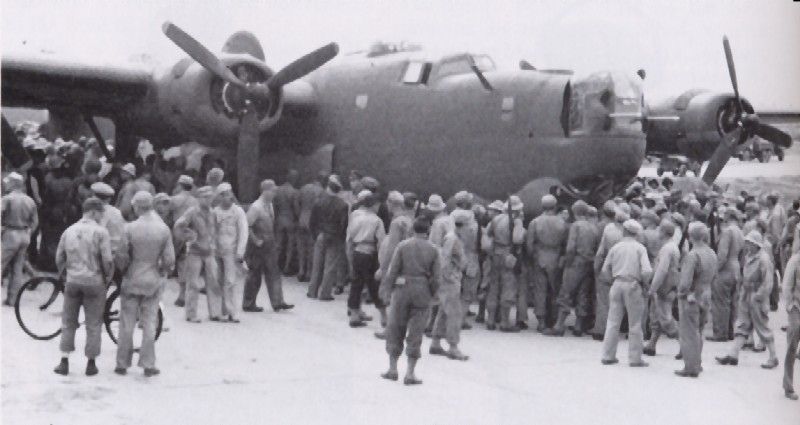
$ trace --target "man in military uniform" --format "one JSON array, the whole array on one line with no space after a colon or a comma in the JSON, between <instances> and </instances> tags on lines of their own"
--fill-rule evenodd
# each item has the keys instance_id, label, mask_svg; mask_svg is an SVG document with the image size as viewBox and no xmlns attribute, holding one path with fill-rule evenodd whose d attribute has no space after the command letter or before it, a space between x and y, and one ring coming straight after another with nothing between
<instances>
[{"instance_id":1,"label":"man in military uniform","mask_svg":"<svg viewBox=\"0 0 800 425\"><path fill-rule=\"evenodd\" d=\"M326 192L319 197L312 210L310 221L310 230L316 235L311 280L307 294L309 298L318 298L322 301L333 301L332 291L334 286L343 287L346 264L345 253L345 241L349 210L347 203L341 199L338 195L342 188L339 177L335 175L331 175L328 180Z\"/></svg>"},{"instance_id":2,"label":"man in military uniform","mask_svg":"<svg viewBox=\"0 0 800 425\"><path fill-rule=\"evenodd\" d=\"M194 183L193 178L187 175L181 175L178 179L178 183L176 189L178 192L171 197L171 216L172 226L174 229L174 224L190 208L198 206L198 202L192 193ZM174 232L173 239L177 260L177 281L179 285L179 295L175 302L176 307L185 307L186 281L186 273L185 269L187 253L186 246L186 241L176 232Z\"/></svg>"},{"instance_id":3,"label":"man in military uniform","mask_svg":"<svg viewBox=\"0 0 800 425\"><path fill-rule=\"evenodd\" d=\"M23 177L14 171L6 176L3 186L10 192L2 197L2 271L8 273L8 282L6 298L3 304L10 306L16 302L17 292L23 283L22 281L27 252L31 237L31 231L38 226L38 215L36 205L33 199L24 193Z\"/></svg>"},{"instance_id":4,"label":"man in military uniform","mask_svg":"<svg viewBox=\"0 0 800 425\"><path fill-rule=\"evenodd\" d=\"M68 227L61 236L56 252L56 263L59 273L66 275L65 281L60 349L62 353L61 361L53 372L66 376L69 372L68 356L75 348L75 332L79 325L78 321L80 308L83 307L86 332L86 341L85 354L87 358L86 376L90 376L98 374L95 359L100 353L102 327L106 288L113 278L114 266L108 231L97 223L103 215L103 203L98 199L93 197L87 199L82 205L83 217L76 223Z\"/></svg>"},{"instance_id":5,"label":"man in military uniform","mask_svg":"<svg viewBox=\"0 0 800 425\"><path fill-rule=\"evenodd\" d=\"M117 261L124 273L120 289L120 328L115 373L125 375L131 364L133 352L133 332L137 322L141 324L143 332L138 365L143 368L146 378L160 373L155 364L155 338L160 299L163 292L165 280L175 263L174 248L169 227L153 211L152 196L147 191L140 191L135 194L131 200L133 208L138 218L134 221L125 225Z\"/></svg>"},{"instance_id":6,"label":"man in military uniform","mask_svg":"<svg viewBox=\"0 0 800 425\"><path fill-rule=\"evenodd\" d=\"M361 309L361 296L365 286L369 292L381 316L381 323L384 327L387 321L385 308L378 295L378 285L375 279L375 273L378 269L378 248L385 237L385 232L383 223L377 215L378 201L375 195L368 190L363 190L358 196L358 210L353 213L347 228L346 239L346 253L349 265L352 285L348 300L348 312L350 327L360 327L365 325L365 321L372 320Z\"/></svg>"},{"instance_id":7,"label":"man in military uniform","mask_svg":"<svg viewBox=\"0 0 800 425\"><path fill-rule=\"evenodd\" d=\"M428 241L429 224L426 218L417 218L413 226L415 236L399 243L386 274L383 278L380 290L381 298L387 301L391 298L386 335L386 350L389 356L389 370L381 375L384 379L398 380L397 362L402 352L405 338L408 366L404 380L405 385L415 385L423 383L415 376L415 368L418 360L421 356L421 344L433 294L437 292L441 277L440 253L436 247Z\"/></svg>"},{"instance_id":8,"label":"man in military uniform","mask_svg":"<svg viewBox=\"0 0 800 425\"><path fill-rule=\"evenodd\" d=\"M701 332L705 325L709 307L710 299L711 284L717 274L717 258L713 250L709 247L710 233L705 224L696 221L689 224L688 236L692 244L692 248L685 257L681 266L681 278L678 286L680 339L680 347L685 365L683 369L675 371L676 375L684 377L697 377L702 370L701 359L703 340Z\"/></svg>"},{"instance_id":9,"label":"man in military uniform","mask_svg":"<svg viewBox=\"0 0 800 425\"><path fill-rule=\"evenodd\" d=\"M499 306L500 330L506 332L516 332L520 329L510 323L510 312L512 307L517 301L517 288L518 284L515 269L518 260L517 253L525 241L525 231L521 216L523 207L521 200L516 196L511 196L503 209L507 212L498 215L491 221L486 233L490 242L491 268L489 279L487 298L487 310L488 316L486 320L487 329L493 330L497 327L495 322Z\"/></svg>"},{"instance_id":10,"label":"man in military uniform","mask_svg":"<svg viewBox=\"0 0 800 425\"><path fill-rule=\"evenodd\" d=\"M652 275L652 269L645 247L637 240L642 230L640 224L634 220L629 219L623 222L623 238L609 250L601 270L601 278L607 282L613 282L609 292L609 307L608 316L603 343L602 364L607 365L618 363L616 355L620 327L625 311L628 315L629 327L629 366L634 367L644 367L649 365L642 360L643 339L642 324L641 318L644 308L643 286L649 281Z\"/></svg>"},{"instance_id":11,"label":"man in military uniform","mask_svg":"<svg viewBox=\"0 0 800 425\"><path fill-rule=\"evenodd\" d=\"M298 205L299 211L298 226L296 235L296 239L298 259L298 280L301 282L308 282L310 278L313 257L314 241L310 226L310 220L313 207L320 195L324 193L323 183L327 181L327 175L321 172L317 180L309 183L301 187L298 193Z\"/></svg>"},{"instance_id":12,"label":"man in military uniform","mask_svg":"<svg viewBox=\"0 0 800 425\"><path fill-rule=\"evenodd\" d=\"M480 283L480 243L479 238L480 230L472 204L473 200L473 195L466 191L460 191L454 196L456 204L456 208L451 214L455 223L455 216L462 215L470 218L459 228L459 237L463 244L465 262L461 288L461 295L463 311L463 318L462 329L471 329L467 319L470 307L478 298L478 287Z\"/></svg>"},{"instance_id":13,"label":"man in military uniform","mask_svg":"<svg viewBox=\"0 0 800 425\"><path fill-rule=\"evenodd\" d=\"M611 248L623 238L622 224L630 217L621 210L617 209L614 213L614 217L613 221L608 222L602 230L601 237L595 257L593 266L595 274L595 291L596 295L595 314L595 323L592 332L593 339L598 340L603 340L606 329L607 317L608 319L610 282L601 280L601 271L607 255ZM609 205L604 205L604 211L608 216Z\"/></svg>"},{"instance_id":14,"label":"man in military uniform","mask_svg":"<svg viewBox=\"0 0 800 425\"><path fill-rule=\"evenodd\" d=\"M532 220L528 226L526 238L527 251L533 260L533 275L535 311L538 323L537 331L542 332L555 324L558 313L558 306L556 300L560 290L562 274L561 275L562 258L568 234L567 223L556 212L556 198L549 194L542 197L541 202L543 211L541 215ZM527 297L524 289L525 285L520 285L521 290L517 305L518 322L524 322L527 315Z\"/></svg>"},{"instance_id":15,"label":"man in military uniform","mask_svg":"<svg viewBox=\"0 0 800 425\"><path fill-rule=\"evenodd\" d=\"M800 342L800 253L796 253L788 260L783 279L784 295L784 300L788 314L787 341L787 351L785 356L783 386L786 397L792 400L798 400L798 396L795 392L793 382L795 360L797 359L798 353L798 345Z\"/></svg>"},{"instance_id":16,"label":"man in military uniform","mask_svg":"<svg viewBox=\"0 0 800 425\"><path fill-rule=\"evenodd\" d=\"M275 209L276 221L276 230L277 244L281 268L284 275L290 275L290 268L294 258L294 254L296 247L296 230L299 213L299 207L298 192L297 188L299 176L298 172L294 169L290 169L287 174L285 182L277 188L273 204Z\"/></svg>"},{"instance_id":17,"label":"man in military uniform","mask_svg":"<svg viewBox=\"0 0 800 425\"><path fill-rule=\"evenodd\" d=\"M547 335L562 336L565 331L565 320L574 306L576 313L576 320L574 332L575 336L581 336L583 332L582 328L590 311L590 292L593 276L593 261L599 240L599 236L596 226L587 220L588 206L583 200L577 200L571 208L576 221L569 228L564 257L565 266L562 285L558 294L557 303L559 309L557 323L550 329L546 330Z\"/></svg>"},{"instance_id":18,"label":"man in military uniform","mask_svg":"<svg viewBox=\"0 0 800 425\"><path fill-rule=\"evenodd\" d=\"M727 208L723 214L724 221L717 246L717 256L718 274L717 278L712 284L712 301L711 310L713 330L713 335L706 338L711 341L727 341L733 337L733 327L732 319L735 303L735 294L741 278L741 267L739 259L744 245L744 237L738 223L738 211L734 208Z\"/></svg>"},{"instance_id":19,"label":"man in military uniform","mask_svg":"<svg viewBox=\"0 0 800 425\"><path fill-rule=\"evenodd\" d=\"M656 356L656 345L661 335L665 334L673 339L678 333L677 325L672 315L673 305L677 295L677 288L680 277L680 253L678 249L678 243L672 240L675 230L675 224L665 218L659 226L659 235L662 241L662 245L654 261L654 270L653 277L648 290L648 299L652 305L649 311L650 317L651 336L642 353L649 356Z\"/></svg>"},{"instance_id":20,"label":"man in military uniform","mask_svg":"<svg viewBox=\"0 0 800 425\"><path fill-rule=\"evenodd\" d=\"M231 185L225 182L217 186L216 197L218 204L213 209L214 216L217 228L217 238L215 252L221 273L219 274L222 290L222 314L224 318L233 323L238 323L238 300L236 296L241 285L242 264L244 260L249 231L248 221L244 210L234 202L235 198Z\"/></svg>"}]
</instances>

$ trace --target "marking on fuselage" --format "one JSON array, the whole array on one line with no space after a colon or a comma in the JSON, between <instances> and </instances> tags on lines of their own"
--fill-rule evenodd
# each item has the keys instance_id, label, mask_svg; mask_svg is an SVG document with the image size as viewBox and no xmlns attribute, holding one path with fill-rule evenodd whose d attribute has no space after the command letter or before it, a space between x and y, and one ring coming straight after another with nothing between
<instances>
[{"instance_id":1,"label":"marking on fuselage","mask_svg":"<svg viewBox=\"0 0 800 425\"><path fill-rule=\"evenodd\" d=\"M502 111L505 112L509 112L513 111L514 107L514 97L504 97L502 101Z\"/></svg>"},{"instance_id":2,"label":"marking on fuselage","mask_svg":"<svg viewBox=\"0 0 800 425\"><path fill-rule=\"evenodd\" d=\"M357 107L361 109L365 109L367 107L368 101L368 95L366 94L361 94L356 96L355 103Z\"/></svg>"}]
</instances>

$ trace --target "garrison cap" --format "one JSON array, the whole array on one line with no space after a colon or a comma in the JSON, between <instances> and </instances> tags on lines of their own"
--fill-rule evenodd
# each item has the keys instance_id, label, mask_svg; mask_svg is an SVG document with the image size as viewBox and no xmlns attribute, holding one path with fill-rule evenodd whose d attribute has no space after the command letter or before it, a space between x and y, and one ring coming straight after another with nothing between
<instances>
[{"instance_id":1,"label":"garrison cap","mask_svg":"<svg viewBox=\"0 0 800 425\"><path fill-rule=\"evenodd\" d=\"M587 214L589 205L585 202L582 200L576 200L571 207L573 214L582 216Z\"/></svg>"},{"instance_id":2,"label":"garrison cap","mask_svg":"<svg viewBox=\"0 0 800 425\"><path fill-rule=\"evenodd\" d=\"M400 204L401 204L405 201L403 196L400 192L396 191L390 191L387 196L387 203Z\"/></svg>"},{"instance_id":3,"label":"garrison cap","mask_svg":"<svg viewBox=\"0 0 800 425\"><path fill-rule=\"evenodd\" d=\"M358 202L362 202L369 198L373 195L372 191L368 190L369 189L364 189L357 194L357 200Z\"/></svg>"},{"instance_id":4,"label":"garrison cap","mask_svg":"<svg viewBox=\"0 0 800 425\"><path fill-rule=\"evenodd\" d=\"M607 200L603 205L603 212L607 214L611 214L615 213L617 205L616 204L613 200Z\"/></svg>"},{"instance_id":5,"label":"garrison cap","mask_svg":"<svg viewBox=\"0 0 800 425\"><path fill-rule=\"evenodd\" d=\"M217 167L210 169L207 175L206 179L207 183L214 186L219 184L223 181L224 175L224 171Z\"/></svg>"},{"instance_id":6,"label":"garrison cap","mask_svg":"<svg viewBox=\"0 0 800 425\"><path fill-rule=\"evenodd\" d=\"M411 192L406 192L402 194L403 198L403 203L406 208L414 208L416 205L419 199L417 195L415 193Z\"/></svg>"},{"instance_id":7,"label":"garrison cap","mask_svg":"<svg viewBox=\"0 0 800 425\"><path fill-rule=\"evenodd\" d=\"M132 176L136 176L136 169L135 165L131 163L127 163L120 168L127 173Z\"/></svg>"},{"instance_id":8,"label":"garrison cap","mask_svg":"<svg viewBox=\"0 0 800 425\"><path fill-rule=\"evenodd\" d=\"M637 221L632 219L628 219L623 222L623 229L632 234L637 235L641 233L643 229L642 228L642 227Z\"/></svg>"},{"instance_id":9,"label":"garrison cap","mask_svg":"<svg viewBox=\"0 0 800 425\"><path fill-rule=\"evenodd\" d=\"M455 202L459 203L468 202L472 202L473 200L473 195L467 191L461 191L457 192L454 196L454 198Z\"/></svg>"},{"instance_id":10,"label":"garrison cap","mask_svg":"<svg viewBox=\"0 0 800 425\"><path fill-rule=\"evenodd\" d=\"M471 210L455 209L452 214L453 221L457 224L467 224L472 220L473 216Z\"/></svg>"},{"instance_id":11,"label":"garrison cap","mask_svg":"<svg viewBox=\"0 0 800 425\"><path fill-rule=\"evenodd\" d=\"M363 187L373 192L377 191L380 185L378 181L374 178L369 176L361 178L361 183Z\"/></svg>"},{"instance_id":12,"label":"garrison cap","mask_svg":"<svg viewBox=\"0 0 800 425\"><path fill-rule=\"evenodd\" d=\"M739 214L738 210L734 207L727 207L722 213L724 219L739 219Z\"/></svg>"},{"instance_id":13,"label":"garrison cap","mask_svg":"<svg viewBox=\"0 0 800 425\"><path fill-rule=\"evenodd\" d=\"M260 184L260 188L261 192L270 191L275 190L277 187L273 179L264 179Z\"/></svg>"},{"instance_id":14,"label":"garrison cap","mask_svg":"<svg viewBox=\"0 0 800 425\"><path fill-rule=\"evenodd\" d=\"M233 193L232 192L232 187L230 183L224 182L218 185L216 189L216 193L217 195L229 192Z\"/></svg>"},{"instance_id":15,"label":"garrison cap","mask_svg":"<svg viewBox=\"0 0 800 425\"><path fill-rule=\"evenodd\" d=\"M88 197L82 204L82 211L85 213L91 211L95 211L100 212L104 211L104 203L99 199L95 197Z\"/></svg>"},{"instance_id":16,"label":"garrison cap","mask_svg":"<svg viewBox=\"0 0 800 425\"><path fill-rule=\"evenodd\" d=\"M210 186L203 186L199 188L195 191L195 196L200 197L210 197L214 195L214 189Z\"/></svg>"},{"instance_id":17,"label":"garrison cap","mask_svg":"<svg viewBox=\"0 0 800 425\"><path fill-rule=\"evenodd\" d=\"M178 183L184 185L193 185L194 181L192 177L187 175L180 175L178 179Z\"/></svg>"},{"instance_id":18,"label":"garrison cap","mask_svg":"<svg viewBox=\"0 0 800 425\"><path fill-rule=\"evenodd\" d=\"M109 197L114 195L115 191L111 186L103 182L94 182L90 187L91 191L96 195L105 196Z\"/></svg>"},{"instance_id":19,"label":"garrison cap","mask_svg":"<svg viewBox=\"0 0 800 425\"><path fill-rule=\"evenodd\" d=\"M131 204L135 206L144 207L152 207L153 203L153 196L149 192L141 190L135 193L131 200Z\"/></svg>"},{"instance_id":20,"label":"garrison cap","mask_svg":"<svg viewBox=\"0 0 800 425\"><path fill-rule=\"evenodd\" d=\"M557 202L556 198L553 195L549 194L545 194L541 199L541 205L543 209L550 209L555 208Z\"/></svg>"},{"instance_id":21,"label":"garrison cap","mask_svg":"<svg viewBox=\"0 0 800 425\"><path fill-rule=\"evenodd\" d=\"M590 217L596 217L598 216L598 212L597 208L591 205L590 204L587 208L587 210L586 214Z\"/></svg>"},{"instance_id":22,"label":"garrison cap","mask_svg":"<svg viewBox=\"0 0 800 425\"><path fill-rule=\"evenodd\" d=\"M444 210L446 206L441 196L437 194L434 194L429 197L427 205L427 209L434 212L440 212Z\"/></svg>"}]
</instances>

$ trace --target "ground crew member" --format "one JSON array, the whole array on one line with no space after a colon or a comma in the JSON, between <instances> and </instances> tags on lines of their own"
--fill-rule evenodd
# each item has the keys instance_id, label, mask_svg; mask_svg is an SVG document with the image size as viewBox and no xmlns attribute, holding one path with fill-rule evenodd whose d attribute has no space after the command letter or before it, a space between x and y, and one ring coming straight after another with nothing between
<instances>
[{"instance_id":1,"label":"ground crew member","mask_svg":"<svg viewBox=\"0 0 800 425\"><path fill-rule=\"evenodd\" d=\"M647 298L652 306L649 310L650 318L651 336L642 353L649 356L656 356L656 345L661 335L665 334L671 338L676 338L678 334L677 324L672 314L673 305L677 295L677 288L680 277L680 254L677 243L672 240L676 228L674 222L664 218L659 226L659 235L662 241L662 245L654 262L654 271L652 280L648 290Z\"/></svg>"},{"instance_id":2,"label":"ground crew member","mask_svg":"<svg viewBox=\"0 0 800 425\"><path fill-rule=\"evenodd\" d=\"M217 238L215 251L220 271L220 280L222 288L222 312L223 318L231 322L238 323L238 299L236 295L241 284L242 264L244 260L249 231L248 221L245 212L239 205L235 204L235 199L231 185L227 183L221 183L216 190L216 197L218 204L213 209L217 230Z\"/></svg>"},{"instance_id":3,"label":"ground crew member","mask_svg":"<svg viewBox=\"0 0 800 425\"><path fill-rule=\"evenodd\" d=\"M562 258L568 234L567 223L556 212L557 200L552 194L542 196L541 203L543 211L541 215L533 219L528 226L526 237L527 250L528 254L533 261L533 279L535 311L538 323L537 331L542 332L555 324L558 314L557 298L560 290L562 274ZM526 322L528 305L526 285L522 284L520 288L519 295L517 299L517 323Z\"/></svg>"},{"instance_id":4,"label":"ground crew member","mask_svg":"<svg viewBox=\"0 0 800 425\"><path fill-rule=\"evenodd\" d=\"M49 271L55 270L55 259L56 249L63 231L73 222L76 215L74 200L75 196L74 183L70 171L61 156L55 155L50 171L45 175L45 187L42 201L40 223L41 243L37 258L39 268Z\"/></svg>"},{"instance_id":5,"label":"ground crew member","mask_svg":"<svg viewBox=\"0 0 800 425\"><path fill-rule=\"evenodd\" d=\"M779 244L787 219L787 215L785 210L779 202L779 193L774 191L767 195L767 201L769 208L767 221L768 227L765 235L772 245L774 249L773 256L775 266L781 271L781 266L779 250L780 244Z\"/></svg>"},{"instance_id":6,"label":"ground crew member","mask_svg":"<svg viewBox=\"0 0 800 425\"><path fill-rule=\"evenodd\" d=\"M795 393L793 384L794 366L798 351L798 343L800 343L800 253L796 253L788 260L783 279L784 298L788 315L787 340L787 352L785 357L783 385L786 397L792 400L798 400L798 395Z\"/></svg>"},{"instance_id":7,"label":"ground crew member","mask_svg":"<svg viewBox=\"0 0 800 425\"><path fill-rule=\"evenodd\" d=\"M315 203L321 194L324 193L323 183L327 181L327 175L321 172L317 180L309 183L300 188L298 195L298 206L299 210L298 227L296 237L299 268L298 273L298 281L303 282L308 282L310 278L313 257L314 241L310 228L310 219L312 210Z\"/></svg>"},{"instance_id":8,"label":"ground crew member","mask_svg":"<svg viewBox=\"0 0 800 425\"><path fill-rule=\"evenodd\" d=\"M219 285L217 264L214 252L216 236L216 226L211 205L214 199L214 191L209 185L197 189L196 195L198 206L190 208L175 222L175 231L187 244L186 262L184 271L187 284L185 312L187 321L195 323L201 322L197 315L197 305L201 284L200 280L201 274L205 281L206 293L210 321L220 321L222 313L222 292Z\"/></svg>"},{"instance_id":9,"label":"ground crew member","mask_svg":"<svg viewBox=\"0 0 800 425\"><path fill-rule=\"evenodd\" d=\"M171 230L173 224L171 210L171 202L170 197L167 193L161 192L156 194L153 198L153 208L156 213Z\"/></svg>"},{"instance_id":10,"label":"ground crew member","mask_svg":"<svg viewBox=\"0 0 800 425\"><path fill-rule=\"evenodd\" d=\"M120 210L114 206L110 204L114 196L114 189L109 185L102 182L95 182L90 188L94 195L104 203L104 212L99 224L107 229L110 235L112 254L115 258L121 243L123 230L126 223Z\"/></svg>"},{"instance_id":11,"label":"ground crew member","mask_svg":"<svg viewBox=\"0 0 800 425\"><path fill-rule=\"evenodd\" d=\"M620 327L625 311L628 315L629 329L628 337L629 343L629 366L634 367L644 367L649 365L642 360L643 338L641 317L644 309L643 285L650 281L652 270L645 247L637 240L642 230L641 225L634 220L629 219L623 222L623 238L609 250L601 270L601 278L607 282L613 282L609 292L609 309L603 344L602 364L607 365L618 363L616 356Z\"/></svg>"},{"instance_id":12,"label":"ground crew member","mask_svg":"<svg viewBox=\"0 0 800 425\"><path fill-rule=\"evenodd\" d=\"M649 210L644 210L641 215L639 221L643 228L642 237L642 241L648 252L649 259L653 262L656 258L664 242L658 228L660 220L656 214Z\"/></svg>"},{"instance_id":13,"label":"ground crew member","mask_svg":"<svg viewBox=\"0 0 800 425\"><path fill-rule=\"evenodd\" d=\"M358 214L354 213L347 228L346 239L346 253L351 274L350 279L352 283L348 299L348 312L350 327L357 327L365 326L365 322L373 319L361 311L361 296L365 286L381 316L381 325L385 326L387 321L386 310L380 299L378 292L378 284L375 278L375 273L378 269L378 249L386 235L382 220L377 215L379 204L376 196L368 190L364 190L357 196L358 206Z\"/></svg>"},{"instance_id":14,"label":"ground crew member","mask_svg":"<svg viewBox=\"0 0 800 425\"><path fill-rule=\"evenodd\" d=\"M616 210L613 214L613 220L606 224L602 231L600 240L597 251L595 255L593 267L595 274L595 321L592 333L593 339L598 340L604 340L606 323L608 318L610 285L612 282L606 281L602 281L600 274L607 255L611 248L623 238L623 233L622 224L630 217L621 210ZM604 205L604 213L608 216L610 207L609 205Z\"/></svg>"},{"instance_id":15,"label":"ground crew member","mask_svg":"<svg viewBox=\"0 0 800 425\"><path fill-rule=\"evenodd\" d=\"M478 290L479 310L475 320L476 323L485 323L486 317L487 293L492 274L491 271L492 258L491 254L492 246L492 239L488 235L488 227L495 217L502 213L503 201L496 200L487 205L485 220L484 224L479 223L482 227L480 233L481 253L483 257L481 264L481 278Z\"/></svg>"},{"instance_id":16,"label":"ground crew member","mask_svg":"<svg viewBox=\"0 0 800 425\"><path fill-rule=\"evenodd\" d=\"M339 197L342 186L338 176L332 174L328 180L326 191L319 197L312 210L309 226L312 232L316 236L310 285L307 294L309 298L318 298L322 301L333 301L332 291L335 285L339 289L343 284L346 262L344 248L349 211L348 204Z\"/></svg>"},{"instance_id":17,"label":"ground crew member","mask_svg":"<svg viewBox=\"0 0 800 425\"><path fill-rule=\"evenodd\" d=\"M577 200L572 207L572 212L576 220L569 228L564 257L563 283L558 294L557 303L559 309L557 323L545 334L557 336L562 336L565 332L565 321L573 307L576 312L576 318L575 327L573 332L575 336L583 336L583 327L590 312L590 292L593 276L593 261L599 240L599 236L596 226L587 220L588 206L583 200Z\"/></svg>"},{"instance_id":18,"label":"ground crew member","mask_svg":"<svg viewBox=\"0 0 800 425\"><path fill-rule=\"evenodd\" d=\"M267 179L260 183L261 195L249 208L246 215L250 233L247 242L245 253L245 260L249 269L243 295L243 311L250 312L260 312L264 309L256 305L256 300L263 278L272 307L275 312L292 309L294 305L285 303L282 287L282 280L278 264L277 245L275 238L275 216L272 202L276 192L276 186L273 180Z\"/></svg>"},{"instance_id":19,"label":"ground crew member","mask_svg":"<svg viewBox=\"0 0 800 425\"><path fill-rule=\"evenodd\" d=\"M16 301L17 293L23 282L23 271L26 261L28 247L31 242L31 233L38 225L38 214L35 201L24 193L24 186L23 177L15 171L7 175L4 182L4 186L9 192L2 197L2 271L8 274L7 294L4 304L11 307Z\"/></svg>"},{"instance_id":20,"label":"ground crew member","mask_svg":"<svg viewBox=\"0 0 800 425\"><path fill-rule=\"evenodd\" d=\"M138 365L143 368L146 378L160 373L155 364L155 338L160 299L164 289L165 280L175 264L174 248L169 228L153 210L152 197L146 190L135 193L131 201L134 211L139 218L125 225L117 261L124 273L120 289L121 312L115 373L125 375L131 364L133 352L133 333L138 321L141 325L143 332Z\"/></svg>"},{"instance_id":21,"label":"ground crew member","mask_svg":"<svg viewBox=\"0 0 800 425\"><path fill-rule=\"evenodd\" d=\"M723 214L724 222L720 233L717 251L718 277L712 284L712 304L711 308L713 333L707 340L720 342L732 339L734 330L732 317L736 301L735 294L741 280L741 267L739 259L744 245L744 237L738 223L738 214L736 208L727 208Z\"/></svg>"},{"instance_id":22,"label":"ground crew member","mask_svg":"<svg viewBox=\"0 0 800 425\"><path fill-rule=\"evenodd\" d=\"M291 265L294 260L294 254L296 247L296 231L299 212L299 203L297 185L298 185L299 175L296 170L290 169L287 174L286 181L276 189L276 194L273 203L275 209L277 246L279 255L279 262L284 275L290 275L290 269Z\"/></svg>"},{"instance_id":23,"label":"ground crew member","mask_svg":"<svg viewBox=\"0 0 800 425\"><path fill-rule=\"evenodd\" d=\"M459 350L460 333L463 321L463 307L461 297L461 284L466 266L466 257L463 240L464 234L468 231L466 227L474 219L470 210L456 209L452 216L456 230L445 235L443 246L440 250L441 254L441 282L438 289L438 295L440 307L436 316L432 334L432 342L429 353L435 355L445 355L452 359L465 361L469 358ZM446 352L441 345L441 338L446 338L450 349Z\"/></svg>"},{"instance_id":24,"label":"ground crew member","mask_svg":"<svg viewBox=\"0 0 800 425\"><path fill-rule=\"evenodd\" d=\"M409 192L402 194L395 192L390 192L387 199L390 212L393 217L389 227L389 230L379 249L379 268L376 274L376 280L380 281L388 269L392 257L395 251L397 246L400 242L413 236L413 232L414 210L418 201L416 194Z\"/></svg>"},{"instance_id":25,"label":"ground crew member","mask_svg":"<svg viewBox=\"0 0 800 425\"><path fill-rule=\"evenodd\" d=\"M452 218L446 211L446 205L441 196L437 194L433 194L429 198L426 208L426 212L432 222L429 235L429 241L434 244L437 248L442 249L444 242L444 237L450 232L454 231L455 227ZM435 318L438 312L439 305L438 294L434 294L433 304L430 317L426 329L426 335L430 336L433 328Z\"/></svg>"},{"instance_id":26,"label":"ground crew member","mask_svg":"<svg viewBox=\"0 0 800 425\"><path fill-rule=\"evenodd\" d=\"M455 216L463 211L465 216L469 218L468 222L462 225L459 231L459 237L463 243L465 264L464 272L461 284L462 313L462 329L470 329L471 327L466 319L468 315L471 304L477 300L478 296L478 287L480 283L480 256L479 225L476 219L476 215L473 209L473 195L465 191L460 191L454 196L456 204L456 208L451 214L455 222Z\"/></svg>"},{"instance_id":27,"label":"ground crew member","mask_svg":"<svg viewBox=\"0 0 800 425\"><path fill-rule=\"evenodd\" d=\"M737 314L737 319L735 327L735 338L729 354L722 357L716 357L717 362L723 365L738 365L738 355L750 334L755 330L769 352L769 359L761 368L772 369L778 365L773 335L768 323L768 309L769 295L772 289L774 268L770 254L763 249L764 241L760 233L752 231L745 237L744 260L741 289L738 297Z\"/></svg>"},{"instance_id":28,"label":"ground crew member","mask_svg":"<svg viewBox=\"0 0 800 425\"><path fill-rule=\"evenodd\" d=\"M116 206L127 220L132 220L136 218L132 208L131 201L133 195L139 191L146 191L153 195L156 193L155 188L150 181L150 172L144 171L139 176L132 180L127 181L120 190L119 193ZM126 173L136 177L137 170L133 164L130 163L123 165L122 170Z\"/></svg>"},{"instance_id":29,"label":"ground crew member","mask_svg":"<svg viewBox=\"0 0 800 425\"><path fill-rule=\"evenodd\" d=\"M178 183L177 188L178 192L171 197L171 219L173 224L171 228L174 228L174 223L190 208L198 206L198 202L192 193L194 183L193 178L187 175L181 175L178 179ZM179 295L175 302L176 307L185 307L186 279L185 266L187 253L186 246L186 241L177 232L173 232L173 239L177 260L177 281L179 285Z\"/></svg>"},{"instance_id":30,"label":"ground crew member","mask_svg":"<svg viewBox=\"0 0 800 425\"><path fill-rule=\"evenodd\" d=\"M114 266L108 231L98 223L103 214L103 203L98 199L93 197L88 199L82 204L83 215L80 220L66 229L61 237L56 249L56 264L60 274L66 274L62 312L62 329L60 347L62 358L54 372L61 375L67 375L69 371L68 355L75 349L75 332L79 325L78 320L80 308L83 307L86 332L86 341L85 354L88 359L86 370L86 376L96 375L98 371L94 360L100 353L102 328L106 289L114 274Z\"/></svg>"},{"instance_id":31,"label":"ground crew member","mask_svg":"<svg viewBox=\"0 0 800 425\"><path fill-rule=\"evenodd\" d=\"M702 370L701 355L703 342L702 333L707 318L711 295L711 284L717 274L717 256L709 246L710 238L709 228L701 222L695 221L689 224L688 235L692 247L682 262L680 282L677 289L679 301L679 322L680 330L679 334L680 350L685 364L683 370L676 370L675 374L682 377L697 377Z\"/></svg>"},{"instance_id":32,"label":"ground crew member","mask_svg":"<svg viewBox=\"0 0 800 425\"><path fill-rule=\"evenodd\" d=\"M441 275L440 251L428 241L429 223L426 218L417 218L414 222L413 228L415 236L399 243L386 274L381 283L380 293L383 300L391 299L386 332L386 350L389 356L389 370L380 376L389 380L398 380L397 362L403 350L403 340L405 339L408 366L404 380L404 385L414 385L423 383L414 373L417 362L421 355L421 344L432 298L438 290Z\"/></svg>"},{"instance_id":33,"label":"ground crew member","mask_svg":"<svg viewBox=\"0 0 800 425\"><path fill-rule=\"evenodd\" d=\"M500 323L500 330L506 332L516 332L520 329L510 323L510 310L517 301L517 281L514 270L517 260L515 252L525 241L525 231L521 216L523 205L518 196L510 196L509 201L502 207L505 212L496 216L490 223L486 233L487 237L490 242L491 264L486 305L488 316L486 320L487 329L492 330L496 329L496 322L499 306Z\"/></svg>"}]
</instances>

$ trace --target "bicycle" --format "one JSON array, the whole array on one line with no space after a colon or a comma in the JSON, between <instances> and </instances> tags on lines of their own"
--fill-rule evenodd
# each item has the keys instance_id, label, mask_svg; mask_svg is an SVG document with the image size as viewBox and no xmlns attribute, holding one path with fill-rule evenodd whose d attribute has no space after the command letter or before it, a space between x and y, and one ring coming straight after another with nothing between
<instances>
[{"instance_id":1,"label":"bicycle","mask_svg":"<svg viewBox=\"0 0 800 425\"><path fill-rule=\"evenodd\" d=\"M42 275L33 277L22 285L19 291L14 305L17 322L25 333L36 340L50 340L61 334L61 315L63 308L64 281L60 278L55 276ZM105 329L112 341L117 344L118 340L120 307L119 302L119 284L108 287L110 291L107 295L103 313L103 321ZM159 338L163 329L163 312L159 307L155 339Z\"/></svg>"}]
</instances>

